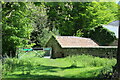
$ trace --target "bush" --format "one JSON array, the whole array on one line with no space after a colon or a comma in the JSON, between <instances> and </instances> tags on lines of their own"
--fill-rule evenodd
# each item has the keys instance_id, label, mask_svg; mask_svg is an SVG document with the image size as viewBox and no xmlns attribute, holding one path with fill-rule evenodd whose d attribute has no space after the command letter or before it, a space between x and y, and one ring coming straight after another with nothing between
<instances>
[{"instance_id":1,"label":"bush","mask_svg":"<svg viewBox=\"0 0 120 80\"><path fill-rule=\"evenodd\" d=\"M94 57L93 61L92 61L91 65L96 67L103 66L107 66L105 67L110 66L108 67L115 65L116 63L115 64L116 60L115 59L111 59L105 58Z\"/></svg>"},{"instance_id":2,"label":"bush","mask_svg":"<svg viewBox=\"0 0 120 80\"><path fill-rule=\"evenodd\" d=\"M79 64L80 64L84 67L90 67L90 66L94 67L98 67L105 66L103 67L107 66L111 67L109 66L114 66L116 63L116 59L110 59L106 58L94 57L90 55L86 55L82 54L84 55L74 55L66 57L65 59L70 61L72 66L73 64L74 60L76 65Z\"/></svg>"},{"instance_id":3,"label":"bush","mask_svg":"<svg viewBox=\"0 0 120 80\"><path fill-rule=\"evenodd\" d=\"M13 72L17 69L20 69L22 72L22 74L25 74L26 71L26 74L30 74L31 72L31 70L33 66L33 64L31 60L27 58L28 59L24 59L10 58L6 58L3 63L3 67L2 65L3 69L3 71L2 71L4 76L5 75L6 75Z\"/></svg>"},{"instance_id":4,"label":"bush","mask_svg":"<svg viewBox=\"0 0 120 80\"><path fill-rule=\"evenodd\" d=\"M116 59L113 58L113 59L106 58L94 57L90 55L86 55L82 54L84 55L76 55L78 56L75 55L66 57L65 60L67 61L68 59L71 64L70 68L83 67L99 67L99 69L94 71L95 72L90 72L92 73L98 77L103 78L107 78L111 76L112 74L112 65L113 67L116 63Z\"/></svg>"},{"instance_id":5,"label":"bush","mask_svg":"<svg viewBox=\"0 0 120 80\"><path fill-rule=\"evenodd\" d=\"M5 75L6 75L10 72L14 72L14 70L18 67L19 61L18 59L14 58L6 58L3 63L2 67L3 69L2 68L3 72L2 70L4 76Z\"/></svg>"},{"instance_id":6,"label":"bush","mask_svg":"<svg viewBox=\"0 0 120 80\"><path fill-rule=\"evenodd\" d=\"M90 33L86 35L90 35L88 36L100 45L108 45L113 42L116 38L115 33L110 31L105 28L103 28L102 26L98 26L96 27L88 32Z\"/></svg>"}]
</instances>

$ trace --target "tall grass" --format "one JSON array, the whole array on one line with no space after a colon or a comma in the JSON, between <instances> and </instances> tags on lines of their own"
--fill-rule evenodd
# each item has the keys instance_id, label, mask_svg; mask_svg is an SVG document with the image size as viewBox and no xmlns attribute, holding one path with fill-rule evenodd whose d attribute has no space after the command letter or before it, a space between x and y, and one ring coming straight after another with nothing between
<instances>
[{"instance_id":1,"label":"tall grass","mask_svg":"<svg viewBox=\"0 0 120 80\"><path fill-rule=\"evenodd\" d=\"M70 57L69 55L66 59L65 57L65 60L69 60L71 63L71 68L72 66L75 67L80 67L78 66L85 67L103 67L100 69L96 70L98 71L93 72L98 75L102 75L99 77L105 77L103 76L107 74L111 75L109 74L110 72L112 76L112 71L113 71L112 67L116 64L116 59L114 58L110 59L108 58L104 58L96 57L89 55L83 55L85 54L77 56L74 55Z\"/></svg>"},{"instance_id":2,"label":"tall grass","mask_svg":"<svg viewBox=\"0 0 120 80\"><path fill-rule=\"evenodd\" d=\"M94 67L99 68L96 72L92 72L92 74L94 73L98 75L102 70L105 73L110 71L111 69L112 71L112 65L113 67L116 63L116 59L112 58L114 59L103 58L95 57L88 55L79 55L77 56L69 56L65 58L51 59L42 58L36 57L27 57L27 56L23 58L8 58L4 60L3 67L3 75L7 76L8 75L13 73L17 71L18 72L20 72L20 74L33 74L33 72L34 70L39 71L44 69L44 68L49 71L50 69L54 69L55 67L55 71L58 72L57 74L56 72L57 76L59 73L59 72L61 73L60 69L63 69L67 71L65 72L67 73L64 73L69 75L70 72L69 71L73 69L73 72L75 67L75 69L77 68L78 70L82 68L85 69L87 69L89 72L90 67L91 69L94 68L92 69L96 68ZM75 72L74 74L76 74ZM44 66L46 67L43 67Z\"/></svg>"},{"instance_id":3,"label":"tall grass","mask_svg":"<svg viewBox=\"0 0 120 80\"><path fill-rule=\"evenodd\" d=\"M115 65L116 63L116 59L115 58L109 59L110 58L105 58L95 57L90 55L86 55L82 54L84 55L76 55L78 56L75 55L66 57L65 60L68 60L72 63L77 65L75 66L79 65L78 66L82 65L80 66L87 67L91 67L89 66L93 67L91 66L96 67L100 67L101 66L108 67L106 66L110 67Z\"/></svg>"}]
</instances>

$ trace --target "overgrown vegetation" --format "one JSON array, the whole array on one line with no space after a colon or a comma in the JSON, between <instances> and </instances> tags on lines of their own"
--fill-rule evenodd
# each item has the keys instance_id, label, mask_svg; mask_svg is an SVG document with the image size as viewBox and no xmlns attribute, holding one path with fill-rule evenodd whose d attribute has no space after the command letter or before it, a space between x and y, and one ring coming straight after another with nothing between
<instances>
[{"instance_id":1,"label":"overgrown vegetation","mask_svg":"<svg viewBox=\"0 0 120 80\"><path fill-rule=\"evenodd\" d=\"M36 78L68 78L89 78L98 77L101 73L102 72L106 73L110 71L112 71L112 66L114 66L116 62L116 59L112 59L104 58L95 57L88 55L78 55L80 56L75 56L63 58L55 59L40 58L38 57L27 57L27 56L23 58L19 59L15 58L9 58L4 60L3 67L3 72L4 78L32 78L36 76L37 76Z\"/></svg>"},{"instance_id":2,"label":"overgrown vegetation","mask_svg":"<svg viewBox=\"0 0 120 80\"><path fill-rule=\"evenodd\" d=\"M110 31L105 28L101 27L103 26L102 25L98 26L94 28L89 31L89 34L86 34L86 37L90 37L92 39L100 45L102 45L103 47L103 45L106 46L107 46L113 42L116 38L115 33ZM97 37L97 38L96 39L96 37Z\"/></svg>"},{"instance_id":3,"label":"overgrown vegetation","mask_svg":"<svg viewBox=\"0 0 120 80\"><path fill-rule=\"evenodd\" d=\"M30 18L31 13L29 9L27 8L26 3L20 2L16 3L18 2L3 2L2 5L2 30L3 28L2 32L3 36L2 34L2 46L3 44L2 49L3 49L2 52L3 54L7 53L6 54L10 56L10 55L15 56L16 48L19 47L27 47L29 41L30 35L30 34L33 30L33 24L34 24L32 20Z\"/></svg>"},{"instance_id":4,"label":"overgrown vegetation","mask_svg":"<svg viewBox=\"0 0 120 80\"><path fill-rule=\"evenodd\" d=\"M21 2L2 2L2 22L3 30L2 34L3 54L7 53L10 57L10 53L13 56L15 56L16 48L19 47L33 47L40 46L38 47L44 46L44 45L50 36L50 31L57 35L72 36L84 36L85 38L85 34L88 33L89 35L89 31L96 26L100 25L101 24L106 24L115 20L118 20L117 16L118 8L116 3L112 2L83 2L85 3L81 2L58 2L52 3L54 2L48 3L50 2L27 2L29 3ZM107 40L103 39L104 41L101 43L105 45L106 41ZM99 42L95 37L96 43L97 41Z\"/></svg>"},{"instance_id":5,"label":"overgrown vegetation","mask_svg":"<svg viewBox=\"0 0 120 80\"><path fill-rule=\"evenodd\" d=\"M55 26L59 31L61 35L70 36L76 34L76 33L78 30L82 31L83 34L86 33L85 31L89 32L90 29L101 24L108 24L110 22L118 19L117 14L117 12L118 8L116 4L112 2L84 2L86 3L80 2L64 2L58 3L60 2L57 2L53 3L45 3L46 6L48 11L47 10L48 18L48 19L51 25L50 27L53 28L54 24Z\"/></svg>"},{"instance_id":6,"label":"overgrown vegetation","mask_svg":"<svg viewBox=\"0 0 120 80\"><path fill-rule=\"evenodd\" d=\"M3 55L5 54L9 56L12 55L12 57L14 57L16 52L16 48L21 47L19 48L27 47L27 48L39 46L40 47L44 46L44 45L48 39L51 35L50 32L52 32L57 35L72 36L81 36L85 37L86 35L91 38L102 45L107 45L114 40L114 34L109 32L105 31L105 29L98 30L96 34L95 28L96 30L95 26L97 26L101 24L106 24L115 20L118 20L117 15L118 10L117 5L116 3L112 2L83 2L63 2L59 3L55 2L56 3L50 2L52 3L46 2L14 2L2 2L2 24L3 28L2 33L2 39ZM33 77L40 78L49 77L62 78L60 77L69 78L79 78L77 77L84 78L95 77L99 75L101 71L105 73L112 70L112 66L116 63L116 59L107 59L89 56L81 55L83 56L74 56L61 59L50 59L40 58L43 56L44 52L41 54L35 54L39 52L32 53L30 52L26 52L26 54L22 57L18 59L16 58L8 58L4 59L3 64L3 74L5 78L29 78ZM107 39L103 39L102 35L98 40L97 34L101 33L104 31L106 35L101 34ZM90 29L95 29L93 30ZM110 37L108 38L105 37ZM35 57L32 56L37 56Z\"/></svg>"}]
</instances>

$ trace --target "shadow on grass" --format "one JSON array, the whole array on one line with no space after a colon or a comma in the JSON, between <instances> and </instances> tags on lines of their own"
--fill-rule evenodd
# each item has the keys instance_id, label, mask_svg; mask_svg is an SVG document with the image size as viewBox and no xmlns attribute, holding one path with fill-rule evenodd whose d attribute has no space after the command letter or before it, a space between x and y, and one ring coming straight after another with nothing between
<instances>
[{"instance_id":1,"label":"shadow on grass","mask_svg":"<svg viewBox=\"0 0 120 80\"><path fill-rule=\"evenodd\" d=\"M49 66L41 65L39 66L35 69L40 69L44 70L48 69L46 70L53 69L64 69L62 70L66 69L79 68L85 68L83 67L75 66L63 67L59 67Z\"/></svg>"},{"instance_id":2,"label":"shadow on grass","mask_svg":"<svg viewBox=\"0 0 120 80\"><path fill-rule=\"evenodd\" d=\"M34 74L37 70L38 73L38 71L43 73L44 72L57 72L59 70L71 69L78 68L85 68L83 67L72 66L66 67L60 67L50 66L41 65L37 66L34 68L30 70L34 70Z\"/></svg>"},{"instance_id":3,"label":"shadow on grass","mask_svg":"<svg viewBox=\"0 0 120 80\"><path fill-rule=\"evenodd\" d=\"M31 74L27 75L25 75L19 74L21 75L14 74L14 76L18 77L16 78L4 78L1 80L106 80L108 79L104 79L100 78L102 79L98 78L73 78L75 77L71 78L67 78L53 75L29 75Z\"/></svg>"},{"instance_id":4,"label":"shadow on grass","mask_svg":"<svg viewBox=\"0 0 120 80\"><path fill-rule=\"evenodd\" d=\"M64 69L62 70L67 69L79 68L83 68L85 67L75 66L70 66L68 67L63 67L60 69Z\"/></svg>"},{"instance_id":5,"label":"shadow on grass","mask_svg":"<svg viewBox=\"0 0 120 80\"><path fill-rule=\"evenodd\" d=\"M51 75L42 75L35 74L33 75L32 73L36 73L37 72L38 73L53 72L58 72L60 70L70 69L77 68L85 68L83 67L72 66L66 67L60 67L50 66L41 65L37 66L31 68L33 69L30 69L35 71L33 72L30 74L16 74L8 75L9 77L13 77L11 78L5 78L1 80L109 80L107 79L97 78L93 76L96 75L97 70L87 71L81 73L76 75L70 75L72 76L68 75L65 75L65 77L55 76L57 75L52 75L53 74L51 73Z\"/></svg>"}]
</instances>

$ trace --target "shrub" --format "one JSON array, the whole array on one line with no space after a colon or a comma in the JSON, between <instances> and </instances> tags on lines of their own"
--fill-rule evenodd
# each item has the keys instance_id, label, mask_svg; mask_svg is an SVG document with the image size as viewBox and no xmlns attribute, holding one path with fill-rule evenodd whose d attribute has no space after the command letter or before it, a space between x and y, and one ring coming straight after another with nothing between
<instances>
[{"instance_id":1,"label":"shrub","mask_svg":"<svg viewBox=\"0 0 120 80\"><path fill-rule=\"evenodd\" d=\"M90 55L86 55L82 54L83 55L75 55L66 57L66 60L69 60L72 66L74 61L76 62L76 64L80 65L80 64L84 67L90 67L91 66L96 67L105 66L103 67L107 66L111 67L109 66L114 66L116 63L116 59L112 59L104 58L94 57Z\"/></svg>"},{"instance_id":2,"label":"shrub","mask_svg":"<svg viewBox=\"0 0 120 80\"><path fill-rule=\"evenodd\" d=\"M28 57L27 59L23 59L11 58L6 58L3 63L3 67L2 65L3 71L2 71L4 76L5 75L6 75L13 72L17 69L20 69L22 72L22 74L25 74L25 72L28 74L32 73L31 72L31 68L32 70L33 65L32 61L28 60Z\"/></svg>"},{"instance_id":3,"label":"shrub","mask_svg":"<svg viewBox=\"0 0 120 80\"><path fill-rule=\"evenodd\" d=\"M88 32L90 33L88 34L91 39L92 39L100 45L108 45L113 42L116 38L115 33L108 30L101 25L102 26L98 26Z\"/></svg>"},{"instance_id":4,"label":"shrub","mask_svg":"<svg viewBox=\"0 0 120 80\"><path fill-rule=\"evenodd\" d=\"M19 60L15 58L6 58L4 61L2 66L3 70L3 74L7 75L9 72L14 72L14 71L16 68L17 66L18 68Z\"/></svg>"}]
</instances>

